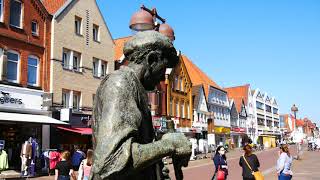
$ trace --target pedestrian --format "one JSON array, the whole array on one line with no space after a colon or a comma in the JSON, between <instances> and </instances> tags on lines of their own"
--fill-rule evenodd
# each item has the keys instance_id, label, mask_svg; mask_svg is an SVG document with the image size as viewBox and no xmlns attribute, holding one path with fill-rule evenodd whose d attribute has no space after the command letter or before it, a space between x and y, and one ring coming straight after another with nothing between
<instances>
[{"instance_id":1,"label":"pedestrian","mask_svg":"<svg viewBox=\"0 0 320 180\"><path fill-rule=\"evenodd\" d=\"M277 165L276 167L278 176L278 180L291 180L292 178L292 174L293 174L291 170L292 163L293 159L291 155L290 154L288 145L282 145L280 148L279 157L277 161Z\"/></svg>"},{"instance_id":2,"label":"pedestrian","mask_svg":"<svg viewBox=\"0 0 320 180\"><path fill-rule=\"evenodd\" d=\"M85 160L85 153L81 151L79 146L77 145L74 146L75 152L73 154L71 159L73 168L74 171L78 171L80 164L81 163L84 158Z\"/></svg>"},{"instance_id":3,"label":"pedestrian","mask_svg":"<svg viewBox=\"0 0 320 180\"><path fill-rule=\"evenodd\" d=\"M74 180L74 174L72 166L70 162L70 152L68 151L64 151L61 155L62 160L58 162L55 168L55 180L68 180L72 179L70 178L71 176Z\"/></svg>"},{"instance_id":4,"label":"pedestrian","mask_svg":"<svg viewBox=\"0 0 320 180\"><path fill-rule=\"evenodd\" d=\"M213 180L219 179L218 178L218 171L223 171L225 176L224 175L224 180L228 179L227 178L228 172L227 159L225 153L225 148L223 146L219 146L216 150L215 154L213 158L214 163L215 167L215 171L213 176L212 179Z\"/></svg>"},{"instance_id":5,"label":"pedestrian","mask_svg":"<svg viewBox=\"0 0 320 180\"><path fill-rule=\"evenodd\" d=\"M79 169L78 178L77 180L88 180L89 178L89 174L90 176L91 169L93 162L92 157L93 159L93 150L88 148L87 153L86 159L83 160L80 165Z\"/></svg>"},{"instance_id":6,"label":"pedestrian","mask_svg":"<svg viewBox=\"0 0 320 180\"><path fill-rule=\"evenodd\" d=\"M252 173L255 172L259 171L260 164L258 159L256 155L252 153L252 147L248 144L244 146L243 149L245 153L244 155L240 157L239 164L242 168L242 172L243 180L255 180L255 179Z\"/></svg>"}]
</instances>

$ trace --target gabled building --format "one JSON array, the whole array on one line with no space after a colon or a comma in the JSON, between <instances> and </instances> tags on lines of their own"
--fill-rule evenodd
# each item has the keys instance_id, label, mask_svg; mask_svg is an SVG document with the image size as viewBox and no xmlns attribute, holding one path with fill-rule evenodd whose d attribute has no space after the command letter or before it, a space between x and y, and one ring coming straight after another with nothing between
<instances>
[{"instance_id":1,"label":"gabled building","mask_svg":"<svg viewBox=\"0 0 320 180\"><path fill-rule=\"evenodd\" d=\"M192 128L194 128L196 133L196 136L195 136L198 141L198 145L200 153L201 152L205 152L208 148L207 136L208 134L208 124L212 125L212 118L211 118L209 113L206 99L203 86L202 85L192 86L193 109L193 119ZM212 130L212 129L213 128L209 129Z\"/></svg>"},{"instance_id":2,"label":"gabled building","mask_svg":"<svg viewBox=\"0 0 320 180\"><path fill-rule=\"evenodd\" d=\"M210 132L208 135L208 141L209 145L212 144L224 144L230 137L230 120L229 105L229 101L227 97L227 92L220 87L210 78L193 63L188 58L184 56L183 58L187 68L193 86L202 85L204 89L205 96L208 104L209 115L206 119L213 118L214 130L214 135Z\"/></svg>"},{"instance_id":3,"label":"gabled building","mask_svg":"<svg viewBox=\"0 0 320 180\"><path fill-rule=\"evenodd\" d=\"M281 135L280 130L280 124L279 107L275 98L276 97L272 97L268 94L260 91L260 89L257 89L252 91L251 96L252 94L251 102L248 102L252 105L253 115L256 119L257 127L256 134L258 138L253 140L255 142L259 141L258 142L266 147L275 147L276 141L276 139L280 139Z\"/></svg>"},{"instance_id":4,"label":"gabled building","mask_svg":"<svg viewBox=\"0 0 320 180\"><path fill-rule=\"evenodd\" d=\"M240 147L241 145L241 140L245 137L243 136L249 132L247 131L253 132L252 127L247 126L248 113L247 106L248 99L250 88L248 84L245 85L227 88L224 89L228 92L228 96L230 103L230 108L231 136L231 140L232 140L231 144L234 144L235 147Z\"/></svg>"},{"instance_id":5,"label":"gabled building","mask_svg":"<svg viewBox=\"0 0 320 180\"><path fill-rule=\"evenodd\" d=\"M8 160L10 169L21 169L21 163L20 155L22 144L30 139L37 142L40 149L44 149L49 148L50 142L50 138L49 129L51 124L66 124L50 117L49 106L51 99L48 95L50 88L50 62L51 46L50 42L51 32L51 21L52 17L47 11L40 0L0 0L0 133L0 139L5 142L4 149L10 154ZM35 170L26 174L31 177L35 175Z\"/></svg>"},{"instance_id":6,"label":"gabled building","mask_svg":"<svg viewBox=\"0 0 320 180\"><path fill-rule=\"evenodd\" d=\"M52 105L53 116L67 122L73 127L80 127L84 128L90 126L90 121L92 114L93 103L96 91L102 79L109 73L115 70L114 55L114 43L106 23L95 0L91 1L65 0L44 0L43 3L47 9L53 16L51 32L51 68L50 91L53 95L53 107ZM60 133L69 130L65 128L59 128ZM69 129L70 132L75 132L74 129Z\"/></svg>"},{"instance_id":7,"label":"gabled building","mask_svg":"<svg viewBox=\"0 0 320 180\"><path fill-rule=\"evenodd\" d=\"M167 115L168 119L174 120L175 126L178 132L188 133L192 133L193 113L192 84L184 59L185 56L179 55L180 56L178 65L171 70L167 71L166 79L167 91Z\"/></svg>"}]
</instances>

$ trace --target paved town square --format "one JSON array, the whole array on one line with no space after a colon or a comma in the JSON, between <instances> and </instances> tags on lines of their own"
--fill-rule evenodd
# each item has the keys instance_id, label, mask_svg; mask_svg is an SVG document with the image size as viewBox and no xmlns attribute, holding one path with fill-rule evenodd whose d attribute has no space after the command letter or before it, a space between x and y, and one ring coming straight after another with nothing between
<instances>
[{"instance_id":1,"label":"paved town square","mask_svg":"<svg viewBox=\"0 0 320 180\"><path fill-rule=\"evenodd\" d=\"M315 0L272 0L264 1L242 0L209 1L175 0L150 1L146 0L0 0L0 179L79 180L275 180L320 180L320 110L319 106L320 72L320 0Z\"/></svg>"}]
</instances>

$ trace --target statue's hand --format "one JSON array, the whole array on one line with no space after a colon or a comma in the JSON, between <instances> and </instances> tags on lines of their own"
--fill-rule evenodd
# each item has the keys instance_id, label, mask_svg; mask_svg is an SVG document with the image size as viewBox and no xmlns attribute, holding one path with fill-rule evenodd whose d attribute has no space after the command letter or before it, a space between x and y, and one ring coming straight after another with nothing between
<instances>
[{"instance_id":1,"label":"statue's hand","mask_svg":"<svg viewBox=\"0 0 320 180\"><path fill-rule=\"evenodd\" d=\"M173 147L175 151L174 152L175 155L178 156L190 156L191 154L192 145L190 141L186 138L184 134L180 133L168 133L163 135L162 140L167 140Z\"/></svg>"}]
</instances>

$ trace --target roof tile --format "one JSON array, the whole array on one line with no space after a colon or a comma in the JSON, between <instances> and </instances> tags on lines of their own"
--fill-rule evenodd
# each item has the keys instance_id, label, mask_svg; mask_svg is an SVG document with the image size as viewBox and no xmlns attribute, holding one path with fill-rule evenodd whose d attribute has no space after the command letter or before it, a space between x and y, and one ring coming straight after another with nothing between
<instances>
[{"instance_id":1,"label":"roof tile","mask_svg":"<svg viewBox=\"0 0 320 180\"><path fill-rule=\"evenodd\" d=\"M114 40L115 45L114 54L114 60L119 61L117 60L121 60L120 59L123 54L123 48L125 43L131 39L131 36L127 36L129 37L125 37L119 38Z\"/></svg>"},{"instance_id":2,"label":"roof tile","mask_svg":"<svg viewBox=\"0 0 320 180\"><path fill-rule=\"evenodd\" d=\"M63 6L66 1L67 0L43 0L43 2L42 2L44 6L45 6L47 10L50 14L54 14Z\"/></svg>"},{"instance_id":3,"label":"roof tile","mask_svg":"<svg viewBox=\"0 0 320 180\"><path fill-rule=\"evenodd\" d=\"M221 90L224 91L224 90L220 87L210 78L201 70L186 56L182 54L182 58L183 60L189 75L193 86L198 85L203 85L205 93L206 98L208 98L209 92L209 86L211 86Z\"/></svg>"},{"instance_id":4,"label":"roof tile","mask_svg":"<svg viewBox=\"0 0 320 180\"><path fill-rule=\"evenodd\" d=\"M245 85L233 87L225 88L224 89L227 93L229 99L233 99L235 102L236 108L239 113L241 111L241 107L242 101L243 100L246 105L248 101L249 86L250 86L249 84L245 84Z\"/></svg>"}]
</instances>

